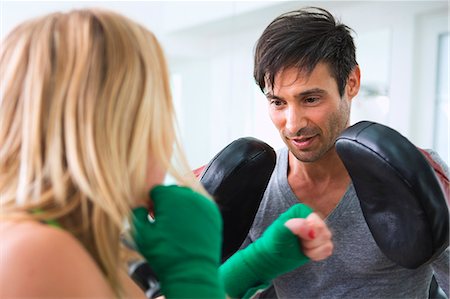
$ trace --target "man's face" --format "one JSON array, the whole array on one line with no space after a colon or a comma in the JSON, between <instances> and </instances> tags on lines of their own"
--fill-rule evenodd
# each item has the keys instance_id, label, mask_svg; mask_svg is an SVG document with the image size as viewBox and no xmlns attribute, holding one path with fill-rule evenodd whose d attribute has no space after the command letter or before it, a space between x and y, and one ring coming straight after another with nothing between
<instances>
[{"instance_id":1,"label":"man's face","mask_svg":"<svg viewBox=\"0 0 450 299\"><path fill-rule=\"evenodd\" d=\"M281 71L275 77L273 89L268 89L266 93L269 105L269 114L281 137L288 147L291 153L299 160L303 162L313 162L318 160L334 147L335 140L348 125L349 121L351 100L359 88L359 68L356 75L354 70L349 78L355 75L353 82L350 78L347 85L354 85L353 87L346 86L343 98L340 97L336 80L332 77L326 64L319 63L308 77L296 68L289 68Z\"/></svg>"}]
</instances>

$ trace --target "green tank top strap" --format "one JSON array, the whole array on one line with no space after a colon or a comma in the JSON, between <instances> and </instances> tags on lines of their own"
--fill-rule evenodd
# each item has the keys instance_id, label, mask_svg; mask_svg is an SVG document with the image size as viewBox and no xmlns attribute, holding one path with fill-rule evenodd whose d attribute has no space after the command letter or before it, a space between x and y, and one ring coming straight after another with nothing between
<instances>
[{"instance_id":1,"label":"green tank top strap","mask_svg":"<svg viewBox=\"0 0 450 299\"><path fill-rule=\"evenodd\" d=\"M53 227L62 229L62 228L58 221L54 219L47 219L45 220L41 220L42 223L49 225ZM44 212L41 209L37 208L38 209L33 209L32 212L34 214L40 214Z\"/></svg>"}]
</instances>

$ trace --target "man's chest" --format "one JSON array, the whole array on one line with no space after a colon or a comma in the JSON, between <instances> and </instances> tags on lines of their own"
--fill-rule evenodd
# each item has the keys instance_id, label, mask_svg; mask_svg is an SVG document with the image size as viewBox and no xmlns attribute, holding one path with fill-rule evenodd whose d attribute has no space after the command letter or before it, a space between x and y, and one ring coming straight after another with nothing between
<instances>
[{"instance_id":1,"label":"man's chest","mask_svg":"<svg viewBox=\"0 0 450 299\"><path fill-rule=\"evenodd\" d=\"M336 207L339 203L343 197L347 190L349 185L349 180L341 180L338 182L332 182L328 184L318 185L309 185L289 180L289 184L294 194L298 201L307 205L313 209L316 213L320 214L324 218L328 216Z\"/></svg>"}]
</instances>

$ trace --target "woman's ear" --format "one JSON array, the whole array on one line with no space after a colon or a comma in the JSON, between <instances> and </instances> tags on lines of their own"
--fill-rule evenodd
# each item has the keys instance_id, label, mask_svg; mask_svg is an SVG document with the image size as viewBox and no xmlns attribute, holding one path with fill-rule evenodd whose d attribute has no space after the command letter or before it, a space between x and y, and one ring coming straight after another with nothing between
<instances>
[{"instance_id":1,"label":"woman's ear","mask_svg":"<svg viewBox=\"0 0 450 299\"><path fill-rule=\"evenodd\" d=\"M358 65L356 65L349 75L348 79L347 80L346 91L349 99L353 98L354 97L358 94L360 87L360 69Z\"/></svg>"}]
</instances>

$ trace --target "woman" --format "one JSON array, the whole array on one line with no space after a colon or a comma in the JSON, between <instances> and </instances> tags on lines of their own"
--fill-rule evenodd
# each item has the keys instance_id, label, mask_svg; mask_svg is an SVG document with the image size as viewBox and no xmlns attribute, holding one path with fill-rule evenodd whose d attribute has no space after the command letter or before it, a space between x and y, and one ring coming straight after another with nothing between
<instances>
[{"instance_id":1,"label":"woman","mask_svg":"<svg viewBox=\"0 0 450 299\"><path fill-rule=\"evenodd\" d=\"M90 9L49 15L20 24L6 38L1 49L0 156L1 231L0 298L32 297L37 298L105 298L120 297L145 298L144 293L127 277L121 239L131 215L134 240L141 253L149 262L161 281L163 293L168 297L224 298L223 282L232 280L228 274L224 278L219 276L221 236L221 221L219 212L190 170L180 146L176 131L174 112L168 81L168 71L160 45L152 33L129 19L112 12ZM320 219L309 225L319 232L319 242L310 256L304 242L304 253L313 258L329 256L329 250L318 250L317 246L330 245L330 236ZM183 187L161 185L167 172ZM148 221L148 208L154 213L156 221Z\"/></svg>"},{"instance_id":2,"label":"woman","mask_svg":"<svg viewBox=\"0 0 450 299\"><path fill-rule=\"evenodd\" d=\"M131 207L147 203L147 192L152 186L162 183L166 170L182 184L204 192L187 166L175 133L174 112L167 78L168 73L162 51L154 35L146 29L118 14L99 10L81 10L67 13L56 13L23 23L10 33L3 44L1 58L2 101L0 111L0 138L1 142L0 183L2 222L2 280L8 282L19 276L23 283L3 284L25 296L40 297L39 292L61 298L69 296L111 297L122 293L123 286L132 285L122 270L119 255L121 248L119 240L124 221L130 213ZM64 230L58 230L42 223L56 220ZM178 170L171 163L172 151L177 159ZM31 273L23 273L21 267L24 263ZM54 276L52 281L45 276Z\"/></svg>"}]
</instances>

